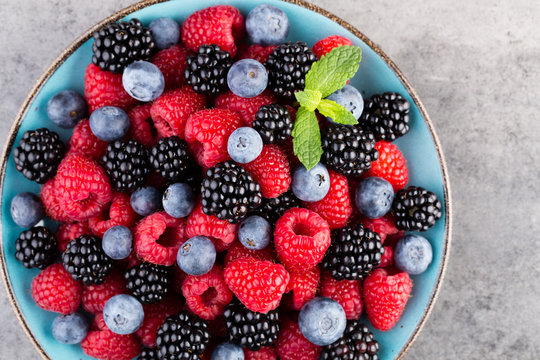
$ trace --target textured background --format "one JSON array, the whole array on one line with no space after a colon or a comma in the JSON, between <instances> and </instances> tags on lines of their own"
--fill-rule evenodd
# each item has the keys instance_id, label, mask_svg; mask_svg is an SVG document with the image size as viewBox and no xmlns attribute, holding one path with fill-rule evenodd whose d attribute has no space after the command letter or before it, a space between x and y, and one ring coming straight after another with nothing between
<instances>
[{"instance_id":1,"label":"textured background","mask_svg":"<svg viewBox=\"0 0 540 360\"><path fill-rule=\"evenodd\" d=\"M422 333L408 354L406 359L452 359L456 358L469 359L540 359L540 284L537 280L540 273L540 181L539 107L540 103L540 33L535 19L540 18L540 2L527 0L497 1L440 0L429 2L421 0L404 1L390 0L311 0L316 4L345 19L367 35L393 59L415 87L433 119L447 158L454 195L454 236L450 263L440 296ZM136 1L132 0L51 0L0 0L0 22L3 26L0 36L0 141L3 142L18 108L35 81L52 60L82 32L111 13ZM39 359L19 326L6 297L0 294L0 359Z\"/></svg>"}]
</instances>

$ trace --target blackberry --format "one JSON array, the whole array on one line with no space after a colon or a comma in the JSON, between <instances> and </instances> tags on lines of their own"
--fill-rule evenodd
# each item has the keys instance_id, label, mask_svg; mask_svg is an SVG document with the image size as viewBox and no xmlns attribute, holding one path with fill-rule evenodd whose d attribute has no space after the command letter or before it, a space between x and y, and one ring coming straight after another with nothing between
<instances>
[{"instance_id":1,"label":"blackberry","mask_svg":"<svg viewBox=\"0 0 540 360\"><path fill-rule=\"evenodd\" d=\"M102 284L106 277L110 272L112 268L112 259L106 256L101 246L100 240L97 236L83 235L68 243L66 249L62 254L62 262L64 267L74 280L78 281L82 281L84 285Z\"/></svg>"},{"instance_id":2,"label":"blackberry","mask_svg":"<svg viewBox=\"0 0 540 360\"><path fill-rule=\"evenodd\" d=\"M392 141L406 134L410 128L409 124L410 120L409 115L410 106L409 102L398 93L386 92L381 95L377 94L373 95L370 99L365 102L363 112L359 120L360 126L370 131L374 134L376 140Z\"/></svg>"},{"instance_id":3,"label":"blackberry","mask_svg":"<svg viewBox=\"0 0 540 360\"><path fill-rule=\"evenodd\" d=\"M179 313L168 317L158 330L156 337L156 349L159 360L200 360L200 356L205 350L210 338L207 322L185 311Z\"/></svg>"},{"instance_id":4,"label":"blackberry","mask_svg":"<svg viewBox=\"0 0 540 360\"><path fill-rule=\"evenodd\" d=\"M228 341L252 351L257 351L262 347L271 346L277 339L280 329L279 314L277 310L272 310L265 314L251 311L246 308L239 301L233 301L224 309L224 317L228 335Z\"/></svg>"},{"instance_id":5,"label":"blackberry","mask_svg":"<svg viewBox=\"0 0 540 360\"><path fill-rule=\"evenodd\" d=\"M313 53L311 49L305 42L300 41L295 43L287 43L279 46L269 55L265 65L268 70L268 86L276 95L288 98L294 98L295 92L304 90L305 84L305 76L310 69L313 63L318 60L317 56Z\"/></svg>"},{"instance_id":6,"label":"blackberry","mask_svg":"<svg viewBox=\"0 0 540 360\"><path fill-rule=\"evenodd\" d=\"M159 360L156 349L154 348L143 348L140 354L137 359L138 360Z\"/></svg>"},{"instance_id":7,"label":"blackberry","mask_svg":"<svg viewBox=\"0 0 540 360\"><path fill-rule=\"evenodd\" d=\"M432 227L441 216L441 203L435 194L421 187L411 186L396 192L392 206L392 211L395 218L395 224L397 229L409 231L425 231Z\"/></svg>"},{"instance_id":8,"label":"blackberry","mask_svg":"<svg viewBox=\"0 0 540 360\"><path fill-rule=\"evenodd\" d=\"M327 129L322 138L322 145L323 149L322 162L333 169L337 172L347 176L359 176L366 171L370 169L372 162L378 159L379 154L375 147L375 140L372 133L353 126L335 124L331 124Z\"/></svg>"},{"instance_id":9,"label":"blackberry","mask_svg":"<svg viewBox=\"0 0 540 360\"><path fill-rule=\"evenodd\" d=\"M173 136L161 139L157 143L152 149L150 153L150 162L154 168L156 170L161 174L166 181L171 183L184 182L188 179L192 178L195 171L200 173L200 169L198 169L193 165L195 162L190 152L189 153L187 142L176 136Z\"/></svg>"},{"instance_id":10,"label":"blackberry","mask_svg":"<svg viewBox=\"0 0 540 360\"><path fill-rule=\"evenodd\" d=\"M156 47L149 28L145 28L138 19L133 18L128 22L123 21L108 24L93 34L94 42L92 48L93 53L92 62L103 70L115 73L121 73L125 67L133 62L140 60L149 60L153 54Z\"/></svg>"},{"instance_id":11,"label":"blackberry","mask_svg":"<svg viewBox=\"0 0 540 360\"><path fill-rule=\"evenodd\" d=\"M213 215L223 220L226 220L231 223L237 223L244 219L248 213L258 207L262 201L260 186L247 171L232 161L227 161L218 164L214 167L207 170L206 177L203 181L201 187L201 202L203 212L208 215Z\"/></svg>"},{"instance_id":12,"label":"blackberry","mask_svg":"<svg viewBox=\"0 0 540 360\"><path fill-rule=\"evenodd\" d=\"M264 105L259 108L255 115L255 120L252 124L252 126L261 136L265 144L279 143L284 141L292 134L293 124L289 111L283 106L276 104L271 104L269 105Z\"/></svg>"},{"instance_id":13,"label":"blackberry","mask_svg":"<svg viewBox=\"0 0 540 360\"><path fill-rule=\"evenodd\" d=\"M290 190L286 192L275 198L263 198L261 205L252 213L261 216L268 220L270 223L275 224L278 220L284 213L286 211L291 208L300 206L300 201Z\"/></svg>"},{"instance_id":14,"label":"blackberry","mask_svg":"<svg viewBox=\"0 0 540 360\"><path fill-rule=\"evenodd\" d=\"M169 268L162 266L149 263L144 263L132 267L125 272L126 286L130 293L145 304L151 304L161 301L168 293L171 280L171 274Z\"/></svg>"},{"instance_id":15,"label":"blackberry","mask_svg":"<svg viewBox=\"0 0 540 360\"><path fill-rule=\"evenodd\" d=\"M347 320L347 326L341 338L330 345L324 346L319 356L319 360L332 360L336 359L345 360L378 360L379 343L375 340L373 335L367 326L361 323L357 320Z\"/></svg>"},{"instance_id":16,"label":"blackberry","mask_svg":"<svg viewBox=\"0 0 540 360\"><path fill-rule=\"evenodd\" d=\"M20 172L27 178L40 184L43 184L54 176L65 152L65 145L60 139L57 133L51 131L45 128L26 131L19 142L19 146L13 150L13 156L16 168Z\"/></svg>"},{"instance_id":17,"label":"blackberry","mask_svg":"<svg viewBox=\"0 0 540 360\"><path fill-rule=\"evenodd\" d=\"M116 141L108 144L106 152L102 159L104 169L111 182L112 187L119 192L124 192L134 190L138 187L143 184L151 169L148 152L144 146L135 140L130 140L126 142L117 139Z\"/></svg>"},{"instance_id":18,"label":"blackberry","mask_svg":"<svg viewBox=\"0 0 540 360\"><path fill-rule=\"evenodd\" d=\"M58 255L57 243L53 234L46 228L41 226L37 226L21 232L15 243L15 255L16 259L23 263L24 267L29 268L36 268L43 269L55 262Z\"/></svg>"},{"instance_id":19,"label":"blackberry","mask_svg":"<svg viewBox=\"0 0 540 360\"><path fill-rule=\"evenodd\" d=\"M338 281L345 280L361 280L380 264L384 251L379 234L363 226L362 224L356 224L333 231L331 235L332 243L323 260L323 266L330 271L332 277Z\"/></svg>"},{"instance_id":20,"label":"blackberry","mask_svg":"<svg viewBox=\"0 0 540 360\"><path fill-rule=\"evenodd\" d=\"M226 51L222 51L218 45L201 45L198 49L197 54L188 56L186 60L187 66L184 74L187 84L191 85L196 92L208 94L218 94L227 88L227 75L232 63L230 53Z\"/></svg>"}]
</instances>

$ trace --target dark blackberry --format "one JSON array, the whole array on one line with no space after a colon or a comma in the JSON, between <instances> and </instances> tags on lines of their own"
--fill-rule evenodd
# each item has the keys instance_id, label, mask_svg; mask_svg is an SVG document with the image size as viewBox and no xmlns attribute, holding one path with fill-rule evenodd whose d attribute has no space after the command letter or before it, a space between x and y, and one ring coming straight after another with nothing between
<instances>
[{"instance_id":1,"label":"dark blackberry","mask_svg":"<svg viewBox=\"0 0 540 360\"><path fill-rule=\"evenodd\" d=\"M363 112L359 120L360 126L367 130L371 131L374 135L376 140L392 141L406 134L410 128L409 124L410 120L409 115L410 103L399 94L390 92L386 92L381 95L377 94L373 95L370 99L365 102Z\"/></svg>"},{"instance_id":2,"label":"dark blackberry","mask_svg":"<svg viewBox=\"0 0 540 360\"><path fill-rule=\"evenodd\" d=\"M275 198L263 198L261 205L253 211L253 215L254 214L261 216L268 220L270 223L275 224L280 217L284 214L284 212L291 208L300 206L300 201L290 190L286 192Z\"/></svg>"},{"instance_id":3,"label":"dark blackberry","mask_svg":"<svg viewBox=\"0 0 540 360\"><path fill-rule=\"evenodd\" d=\"M117 140L108 144L106 152L102 159L104 169L110 180L112 187L119 192L124 192L134 190L143 184L151 169L148 152L144 146L135 140L130 140L126 142L121 140Z\"/></svg>"},{"instance_id":4,"label":"dark blackberry","mask_svg":"<svg viewBox=\"0 0 540 360\"><path fill-rule=\"evenodd\" d=\"M349 320L342 337L330 345L324 346L319 356L319 360L333 360L337 359L344 360L378 360L379 343L375 340L373 335L367 326L361 323L357 320Z\"/></svg>"},{"instance_id":5,"label":"dark blackberry","mask_svg":"<svg viewBox=\"0 0 540 360\"><path fill-rule=\"evenodd\" d=\"M115 23L111 23L106 25L94 33L94 42L92 48L93 53L92 62L103 70L115 73L121 73L125 67L134 62L140 60L149 60L153 54L156 47L149 28L145 28L138 19L132 19L128 22L122 21Z\"/></svg>"},{"instance_id":6,"label":"dark blackberry","mask_svg":"<svg viewBox=\"0 0 540 360\"><path fill-rule=\"evenodd\" d=\"M232 161L228 161L217 164L215 167L207 169L206 177L203 181L201 187L201 202L203 212L208 215L213 215L223 220L226 220L231 223L237 223L244 219L249 212L257 208L262 203L262 197L259 185L247 171Z\"/></svg>"},{"instance_id":7,"label":"dark blackberry","mask_svg":"<svg viewBox=\"0 0 540 360\"><path fill-rule=\"evenodd\" d=\"M162 175L165 180L171 183L179 182L183 182L187 179L193 176L193 171L201 171L193 165L195 161L188 149L187 142L176 136L171 136L171 137L160 139L157 144L152 149L150 153L150 162L154 168Z\"/></svg>"},{"instance_id":8,"label":"dark blackberry","mask_svg":"<svg viewBox=\"0 0 540 360\"><path fill-rule=\"evenodd\" d=\"M65 145L60 139L57 133L51 131L46 128L40 128L38 129L26 131L19 142L19 146L13 150L13 156L16 168L20 172L27 178L40 184L43 184L54 176L65 152Z\"/></svg>"},{"instance_id":9,"label":"dark blackberry","mask_svg":"<svg viewBox=\"0 0 540 360\"><path fill-rule=\"evenodd\" d=\"M384 251L379 234L363 226L362 224L356 224L333 231L331 235L332 243L323 260L323 266L330 271L332 277L337 280L361 280L380 264Z\"/></svg>"},{"instance_id":10,"label":"dark blackberry","mask_svg":"<svg viewBox=\"0 0 540 360\"><path fill-rule=\"evenodd\" d=\"M103 252L101 245L100 240L97 236L83 235L68 243L66 249L62 254L62 262L64 267L70 274L73 279L77 281L82 281L84 285L102 284L106 277L110 273L112 266L112 260Z\"/></svg>"},{"instance_id":11,"label":"dark blackberry","mask_svg":"<svg viewBox=\"0 0 540 360\"><path fill-rule=\"evenodd\" d=\"M228 341L253 351L257 351L262 347L271 346L277 339L280 329L279 314L277 310L272 310L265 314L251 311L234 299L224 310L224 317L228 335Z\"/></svg>"},{"instance_id":12,"label":"dark blackberry","mask_svg":"<svg viewBox=\"0 0 540 360\"><path fill-rule=\"evenodd\" d=\"M144 263L132 267L125 272L126 286L130 293L143 303L148 304L159 302L168 294L171 277L170 269L164 266L156 265L149 263Z\"/></svg>"},{"instance_id":13,"label":"dark blackberry","mask_svg":"<svg viewBox=\"0 0 540 360\"><path fill-rule=\"evenodd\" d=\"M435 224L442 214L441 209L442 205L435 194L421 187L411 186L396 192L392 206L392 211L395 218L395 224L397 229L408 231L426 231Z\"/></svg>"},{"instance_id":14,"label":"dark blackberry","mask_svg":"<svg viewBox=\"0 0 540 360\"><path fill-rule=\"evenodd\" d=\"M226 51L222 51L218 45L201 45L198 49L197 54L188 56L186 60L187 66L184 74L187 84L191 85L196 92L208 94L217 94L223 91L227 88L227 75L232 63L230 53Z\"/></svg>"},{"instance_id":15,"label":"dark blackberry","mask_svg":"<svg viewBox=\"0 0 540 360\"><path fill-rule=\"evenodd\" d=\"M176 315L169 316L157 331L156 340L156 347L158 358L161 360L200 360L200 356L205 350L210 338L207 322L185 311L182 311Z\"/></svg>"},{"instance_id":16,"label":"dark blackberry","mask_svg":"<svg viewBox=\"0 0 540 360\"><path fill-rule=\"evenodd\" d=\"M157 353L157 350L154 348L143 348L140 354L137 359L138 360L159 360Z\"/></svg>"},{"instance_id":17,"label":"dark blackberry","mask_svg":"<svg viewBox=\"0 0 540 360\"><path fill-rule=\"evenodd\" d=\"M372 162L378 159L379 154L375 147L375 140L372 133L353 126L333 124L328 127L323 135L322 142L323 149L322 162L333 169L337 172L347 176L359 176L366 171L370 169Z\"/></svg>"},{"instance_id":18,"label":"dark blackberry","mask_svg":"<svg viewBox=\"0 0 540 360\"><path fill-rule=\"evenodd\" d=\"M313 53L311 49L305 42L300 41L295 43L287 43L279 46L269 55L265 65L268 70L268 86L276 95L288 98L293 98L295 92L304 90L305 84L305 76L310 69L313 63L318 60L317 56Z\"/></svg>"},{"instance_id":19,"label":"dark blackberry","mask_svg":"<svg viewBox=\"0 0 540 360\"><path fill-rule=\"evenodd\" d=\"M37 226L21 232L15 243L15 255L16 259L23 263L26 268L36 268L43 269L54 262L58 256L57 243L53 234L46 228L41 226Z\"/></svg>"},{"instance_id":20,"label":"dark blackberry","mask_svg":"<svg viewBox=\"0 0 540 360\"><path fill-rule=\"evenodd\" d=\"M252 127L261 135L262 139L265 144L279 143L284 141L292 134L293 124L289 111L283 106L276 104L262 105L256 113L254 122L252 123Z\"/></svg>"}]
</instances>

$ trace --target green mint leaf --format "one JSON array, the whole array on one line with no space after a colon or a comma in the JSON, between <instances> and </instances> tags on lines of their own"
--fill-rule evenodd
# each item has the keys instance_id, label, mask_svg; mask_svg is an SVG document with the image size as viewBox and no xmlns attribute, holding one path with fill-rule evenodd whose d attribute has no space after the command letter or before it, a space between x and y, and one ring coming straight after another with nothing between
<instances>
[{"instance_id":1,"label":"green mint leaf","mask_svg":"<svg viewBox=\"0 0 540 360\"><path fill-rule=\"evenodd\" d=\"M314 63L309 71L306 75L305 88L311 90L317 90L321 92L323 98L340 89L345 86L348 80L353 77L358 69L361 58L361 51L360 47L347 45L336 47L318 61Z\"/></svg>"},{"instance_id":2,"label":"green mint leaf","mask_svg":"<svg viewBox=\"0 0 540 360\"><path fill-rule=\"evenodd\" d=\"M304 107L308 110L314 112L322 98L322 94L319 90L314 90L306 89L306 90L295 93L295 96L300 105L300 106Z\"/></svg>"},{"instance_id":3,"label":"green mint leaf","mask_svg":"<svg viewBox=\"0 0 540 360\"><path fill-rule=\"evenodd\" d=\"M323 115L331 118L335 123L349 125L353 125L358 124L358 120L343 106L331 100L324 99L320 101L317 110Z\"/></svg>"},{"instance_id":4,"label":"green mint leaf","mask_svg":"<svg viewBox=\"0 0 540 360\"><path fill-rule=\"evenodd\" d=\"M293 149L295 154L303 165L309 170L319 163L321 156L323 152L321 146L321 138L319 126L315 113L304 107L300 107L297 112L294 127L292 132L293 140Z\"/></svg>"}]
</instances>

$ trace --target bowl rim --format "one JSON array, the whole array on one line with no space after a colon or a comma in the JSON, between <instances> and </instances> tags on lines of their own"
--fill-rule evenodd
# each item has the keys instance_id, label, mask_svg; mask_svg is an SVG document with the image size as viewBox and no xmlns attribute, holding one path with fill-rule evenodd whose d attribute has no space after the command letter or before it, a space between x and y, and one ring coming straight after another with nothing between
<instances>
[{"instance_id":1,"label":"bowl rim","mask_svg":"<svg viewBox=\"0 0 540 360\"><path fill-rule=\"evenodd\" d=\"M409 93L424 118L434 142L442 173L445 209L445 242L438 277L427 306L423 313L422 317L402 349L395 359L399 360L403 358L419 335L429 316L438 297L447 268L452 238L452 213L451 190L447 166L440 142L428 113L415 90L410 83L396 65L381 48L355 27L332 13L304 0L279 0L305 8L324 16L343 27L356 36L381 57L399 79ZM50 64L34 85L20 107L15 117L2 152L0 163L0 201L2 201L7 162L13 145L22 121L39 92L55 71L85 42L92 37L93 33L104 25L111 22L116 21L134 12L152 5L170 1L168 0L143 0L120 10L101 20L78 37ZM9 301L21 326L40 356L47 360L51 359L33 333L25 319L17 302L7 271L7 264L4 257L2 224L0 220L0 274L7 292ZM0 219L3 211L0 207Z\"/></svg>"}]
</instances>

